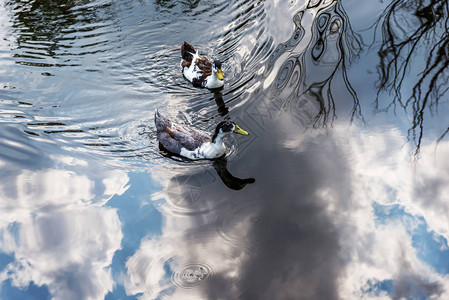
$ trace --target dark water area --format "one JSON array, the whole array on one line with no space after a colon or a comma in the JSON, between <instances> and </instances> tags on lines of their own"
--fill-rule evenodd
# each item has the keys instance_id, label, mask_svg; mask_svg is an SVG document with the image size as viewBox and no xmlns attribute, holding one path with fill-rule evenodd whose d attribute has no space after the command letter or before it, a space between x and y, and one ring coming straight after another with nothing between
<instances>
[{"instance_id":1,"label":"dark water area","mask_svg":"<svg viewBox=\"0 0 449 300\"><path fill-rule=\"evenodd\" d=\"M0 12L0 299L427 299L449 299L449 161L448 122L449 9L447 1L260 0L206 1L135 0L123 1L2 1ZM159 149L153 119L155 108L179 123L210 131L219 121L231 118L251 135L227 137L227 157L214 161L190 161L174 157ZM221 92L195 88L181 75L179 47L185 40L193 44L205 56L222 60L225 84Z\"/></svg>"}]
</instances>

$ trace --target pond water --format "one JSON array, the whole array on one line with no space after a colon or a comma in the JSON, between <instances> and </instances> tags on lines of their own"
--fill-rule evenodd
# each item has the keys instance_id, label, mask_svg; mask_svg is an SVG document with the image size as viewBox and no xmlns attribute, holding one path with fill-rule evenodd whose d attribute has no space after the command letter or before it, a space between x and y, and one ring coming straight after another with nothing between
<instances>
[{"instance_id":1,"label":"pond water","mask_svg":"<svg viewBox=\"0 0 449 300\"><path fill-rule=\"evenodd\" d=\"M98 0L7 0L0 3L0 299L449 299L449 151L448 120L449 10L447 1L297 0L134 0L120 1ZM220 121L230 117L251 135L228 137L226 157L216 161L186 161L169 155L158 148L153 120L155 108L175 121L209 131ZM193 44L204 56L222 61L226 84L220 92L194 88L181 74L179 49L184 40Z\"/></svg>"}]
</instances>

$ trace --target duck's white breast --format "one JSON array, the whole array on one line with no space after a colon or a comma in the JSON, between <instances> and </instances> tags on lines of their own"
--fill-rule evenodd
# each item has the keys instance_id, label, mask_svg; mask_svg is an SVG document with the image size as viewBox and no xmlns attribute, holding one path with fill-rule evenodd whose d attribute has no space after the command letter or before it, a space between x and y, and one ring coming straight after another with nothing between
<instances>
[{"instance_id":1,"label":"duck's white breast","mask_svg":"<svg viewBox=\"0 0 449 300\"><path fill-rule=\"evenodd\" d=\"M202 145L194 150L190 151L184 148L181 148L181 150L180 155L194 160L199 159L209 159L216 158L222 156L225 152L225 148L224 144L216 144L208 142Z\"/></svg>"},{"instance_id":2,"label":"duck's white breast","mask_svg":"<svg viewBox=\"0 0 449 300\"><path fill-rule=\"evenodd\" d=\"M205 87L211 89L219 88L223 86L224 85L224 81L218 79L216 76L211 75L209 76L208 76L206 80L207 80Z\"/></svg>"}]
</instances>

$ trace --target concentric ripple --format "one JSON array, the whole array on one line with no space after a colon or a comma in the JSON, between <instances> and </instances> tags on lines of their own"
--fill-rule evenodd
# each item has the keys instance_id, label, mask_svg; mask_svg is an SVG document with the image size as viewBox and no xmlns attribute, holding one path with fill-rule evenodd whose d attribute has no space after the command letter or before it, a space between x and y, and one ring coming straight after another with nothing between
<instances>
[{"instance_id":1,"label":"concentric ripple","mask_svg":"<svg viewBox=\"0 0 449 300\"><path fill-rule=\"evenodd\" d=\"M210 278L214 275L214 269L209 265L205 263L194 263L188 264L180 267L173 272L171 279L175 286L179 287L177 288L189 289L193 288L199 285L204 281Z\"/></svg>"}]
</instances>

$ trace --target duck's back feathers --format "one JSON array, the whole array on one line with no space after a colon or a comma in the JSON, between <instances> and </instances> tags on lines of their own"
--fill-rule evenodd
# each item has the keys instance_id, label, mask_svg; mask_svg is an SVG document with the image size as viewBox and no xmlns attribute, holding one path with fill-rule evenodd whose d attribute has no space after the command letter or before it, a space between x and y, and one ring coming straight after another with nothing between
<instances>
[{"instance_id":1,"label":"duck's back feathers","mask_svg":"<svg viewBox=\"0 0 449 300\"><path fill-rule=\"evenodd\" d=\"M206 57L200 55L190 43L184 42L181 47L181 52L182 60L181 65L184 76L197 87L205 87L213 89L215 88L219 88L223 86L223 78L218 79L215 71L213 63L209 61ZM218 67L220 73L222 78L221 66L221 62L220 64L215 66L216 68Z\"/></svg>"},{"instance_id":2,"label":"duck's back feathers","mask_svg":"<svg viewBox=\"0 0 449 300\"><path fill-rule=\"evenodd\" d=\"M191 63L193 62L199 70L197 71L202 73L202 75L203 79L212 74L212 64L206 57L198 55L198 54L194 47L190 44L186 42L184 42L184 43L181 47L181 53L183 61L182 62L182 67L190 67Z\"/></svg>"},{"instance_id":3,"label":"duck's back feathers","mask_svg":"<svg viewBox=\"0 0 449 300\"><path fill-rule=\"evenodd\" d=\"M172 122L157 111L156 110L155 117L155 122L157 133L157 138L162 146L167 150L171 152L176 154L180 154L183 147L187 150L192 151L199 147L203 144L211 141L211 137L208 133L198 130L193 129L183 125L174 123Z\"/></svg>"},{"instance_id":4,"label":"duck's back feathers","mask_svg":"<svg viewBox=\"0 0 449 300\"><path fill-rule=\"evenodd\" d=\"M155 125L157 132L157 139L162 146L168 151L174 153L180 153L181 149L181 144L175 140L173 136L170 132L172 125L171 121L165 117L156 110L155 115Z\"/></svg>"},{"instance_id":5,"label":"duck's back feathers","mask_svg":"<svg viewBox=\"0 0 449 300\"><path fill-rule=\"evenodd\" d=\"M206 79L211 75L212 75L212 64L206 57L198 55L195 55L193 59L193 63L196 69L192 70L195 74L192 76L189 76L188 73L189 71L183 73L185 74L188 79L191 77L191 81L195 87L204 87ZM190 68L191 63L187 64L185 60L182 63L183 68L185 67Z\"/></svg>"},{"instance_id":6,"label":"duck's back feathers","mask_svg":"<svg viewBox=\"0 0 449 300\"><path fill-rule=\"evenodd\" d=\"M184 43L181 47L181 55L183 60L182 63L182 67L190 67L191 64L194 56L196 53L196 51L192 45L186 42L184 42Z\"/></svg>"}]
</instances>

